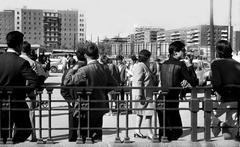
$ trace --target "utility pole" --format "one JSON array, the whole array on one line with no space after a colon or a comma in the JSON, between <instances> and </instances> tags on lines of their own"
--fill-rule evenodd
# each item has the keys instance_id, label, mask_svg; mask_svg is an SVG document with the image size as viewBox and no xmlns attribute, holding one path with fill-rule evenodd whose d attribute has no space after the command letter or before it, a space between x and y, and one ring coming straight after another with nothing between
<instances>
[{"instance_id":1,"label":"utility pole","mask_svg":"<svg viewBox=\"0 0 240 147\"><path fill-rule=\"evenodd\" d=\"M228 32L228 40L231 45L232 45L232 28L231 30L232 26L232 0L229 0L229 19Z\"/></svg>"},{"instance_id":2,"label":"utility pole","mask_svg":"<svg viewBox=\"0 0 240 147\"><path fill-rule=\"evenodd\" d=\"M211 62L214 58L215 60L215 54L214 39L214 29L213 14L213 0L210 0L210 50Z\"/></svg>"}]
</instances>

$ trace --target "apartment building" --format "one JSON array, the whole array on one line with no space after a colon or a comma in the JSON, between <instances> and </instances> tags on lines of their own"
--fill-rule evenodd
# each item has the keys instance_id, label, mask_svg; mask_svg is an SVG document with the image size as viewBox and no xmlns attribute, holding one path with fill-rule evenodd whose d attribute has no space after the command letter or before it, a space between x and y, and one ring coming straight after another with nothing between
<instances>
[{"instance_id":1,"label":"apartment building","mask_svg":"<svg viewBox=\"0 0 240 147\"><path fill-rule=\"evenodd\" d=\"M75 48L79 42L86 42L86 24L85 17L84 13L77 10L50 10L32 9L22 8L24 9L5 10L2 12L0 12L0 43L4 44L5 40L4 38L8 32L15 30L20 31L24 34L24 39L28 41L32 44L38 44L48 49L53 49L60 48L71 49Z\"/></svg>"},{"instance_id":2,"label":"apartment building","mask_svg":"<svg viewBox=\"0 0 240 147\"><path fill-rule=\"evenodd\" d=\"M135 39L134 42L138 42L139 43L143 42L145 43L152 42L156 42L157 40L157 32L161 31L165 31L164 30L163 28L152 27L144 26L142 27L137 27L135 28L134 39Z\"/></svg>"},{"instance_id":3,"label":"apartment building","mask_svg":"<svg viewBox=\"0 0 240 147\"><path fill-rule=\"evenodd\" d=\"M32 44L38 44L43 45L44 43L44 36L43 19L43 12L42 10L30 9L22 9L21 12L21 18L20 20L17 16L17 22L21 23L20 31L24 34L24 39Z\"/></svg>"},{"instance_id":4,"label":"apartment building","mask_svg":"<svg viewBox=\"0 0 240 147\"><path fill-rule=\"evenodd\" d=\"M53 10L45 10L43 13L44 21L43 19L44 25L44 43L46 48L53 48L57 49L60 48L61 44L61 19L60 15L57 11Z\"/></svg>"},{"instance_id":5,"label":"apartment building","mask_svg":"<svg viewBox=\"0 0 240 147\"><path fill-rule=\"evenodd\" d=\"M185 42L187 46L191 47L192 46L199 46L197 47L209 46L210 44L210 25L197 25L199 26L195 26L177 29L163 31L159 31L157 34L157 42L161 42L170 43L174 41L181 40ZM214 28L214 38L215 42L221 39L226 40L228 39L228 26L221 26L215 25Z\"/></svg>"},{"instance_id":6,"label":"apartment building","mask_svg":"<svg viewBox=\"0 0 240 147\"><path fill-rule=\"evenodd\" d=\"M2 44L6 43L6 34L10 31L14 30L14 11L10 10L4 10L4 11L0 13L0 44Z\"/></svg>"}]
</instances>

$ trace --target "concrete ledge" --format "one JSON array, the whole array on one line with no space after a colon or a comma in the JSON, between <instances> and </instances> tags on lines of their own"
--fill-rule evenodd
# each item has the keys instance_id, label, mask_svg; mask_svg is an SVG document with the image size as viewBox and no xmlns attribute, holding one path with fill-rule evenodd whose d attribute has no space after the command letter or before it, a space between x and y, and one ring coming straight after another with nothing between
<instances>
[{"instance_id":1,"label":"concrete ledge","mask_svg":"<svg viewBox=\"0 0 240 147\"><path fill-rule=\"evenodd\" d=\"M215 141L209 142L201 141L197 142L179 141L175 141L168 143L159 143L143 142L125 143L119 143L107 142L103 142L92 144L77 144L74 142L68 142L52 144L39 144L28 142L12 145L0 145L0 147L240 147L240 142L235 141L231 140L224 140L220 141Z\"/></svg>"}]
</instances>

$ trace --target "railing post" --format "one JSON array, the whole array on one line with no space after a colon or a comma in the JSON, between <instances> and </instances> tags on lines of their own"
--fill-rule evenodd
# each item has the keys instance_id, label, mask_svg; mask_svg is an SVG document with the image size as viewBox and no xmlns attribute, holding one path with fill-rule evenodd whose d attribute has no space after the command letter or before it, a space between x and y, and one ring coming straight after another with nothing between
<instances>
[{"instance_id":1,"label":"railing post","mask_svg":"<svg viewBox=\"0 0 240 147\"><path fill-rule=\"evenodd\" d=\"M192 126L191 133L191 140L192 142L196 142L197 140L197 120L198 122L197 118L197 114L199 110L199 102L197 98L197 92L196 88L192 88L192 92L191 94L192 98L190 102L191 119L191 128Z\"/></svg>"},{"instance_id":2,"label":"railing post","mask_svg":"<svg viewBox=\"0 0 240 147\"><path fill-rule=\"evenodd\" d=\"M77 92L78 102L78 123L77 136L78 136L76 142L78 144L83 144L83 139L81 135L81 98L82 92L80 91L81 92ZM76 102L77 101L73 102L76 103Z\"/></svg>"},{"instance_id":3,"label":"railing post","mask_svg":"<svg viewBox=\"0 0 240 147\"><path fill-rule=\"evenodd\" d=\"M11 120L12 122L11 117L11 97L12 91L7 91L8 99L8 103L7 101L8 105L8 118L9 116L8 121L9 121L8 124L8 132L9 134L8 133L9 137L7 139L6 145L7 144L13 144L12 137L12 133Z\"/></svg>"},{"instance_id":4,"label":"railing post","mask_svg":"<svg viewBox=\"0 0 240 147\"><path fill-rule=\"evenodd\" d=\"M167 92L163 91L165 92L162 92L163 98L163 107L162 112L163 110L163 127L162 125L163 129L163 135L161 139L162 144L163 143L167 143L168 141L169 143L168 138L166 135L166 98Z\"/></svg>"},{"instance_id":5,"label":"railing post","mask_svg":"<svg viewBox=\"0 0 240 147\"><path fill-rule=\"evenodd\" d=\"M52 109L51 111L52 107L51 109L51 104L52 102L51 97L53 90L52 88L48 88L46 89L48 94L49 100L48 104L49 102L48 114L48 127L49 125L48 132L48 138L46 143L49 144L53 144L54 143L51 136L51 129L52 131L51 123L51 116L52 118L51 113Z\"/></svg>"},{"instance_id":6,"label":"railing post","mask_svg":"<svg viewBox=\"0 0 240 147\"><path fill-rule=\"evenodd\" d=\"M211 127L210 128L211 124L211 115L213 108L213 103L211 99L211 89L206 89L205 93L204 104L204 127L205 125L204 133L204 137L205 141L210 141L211 137L211 131L210 133Z\"/></svg>"},{"instance_id":7,"label":"railing post","mask_svg":"<svg viewBox=\"0 0 240 147\"><path fill-rule=\"evenodd\" d=\"M44 142L42 136L42 104L41 106L42 100L42 93L44 92L40 91L37 91L37 93L39 96L39 138L37 142L37 144L44 144Z\"/></svg>"},{"instance_id":8,"label":"railing post","mask_svg":"<svg viewBox=\"0 0 240 147\"><path fill-rule=\"evenodd\" d=\"M129 136L129 112L128 105L129 99L128 101L129 97L129 93L126 93L126 135L124 139L124 143L131 143Z\"/></svg>"},{"instance_id":9,"label":"railing post","mask_svg":"<svg viewBox=\"0 0 240 147\"><path fill-rule=\"evenodd\" d=\"M158 143L159 141L159 139L156 134L157 134L157 111L159 111L157 106L158 102L158 96L156 92L154 94L154 98L155 98L153 102L155 102L154 115L154 131L153 138L152 142L154 143Z\"/></svg>"},{"instance_id":10,"label":"railing post","mask_svg":"<svg viewBox=\"0 0 240 147\"><path fill-rule=\"evenodd\" d=\"M115 140L115 143L121 143L121 141L119 135L120 131L119 126L119 117L120 113L119 106L119 100L120 96L119 98L120 92L117 92L117 118L116 116L117 120L116 124L117 126L116 125L117 129L117 132Z\"/></svg>"},{"instance_id":11,"label":"railing post","mask_svg":"<svg viewBox=\"0 0 240 147\"><path fill-rule=\"evenodd\" d=\"M0 144L4 144L2 136L2 125L0 120L0 122ZM2 98L1 98L0 99L0 119L1 121L2 119ZM1 97L3 96L1 96L3 92L1 89L0 94Z\"/></svg>"},{"instance_id":12,"label":"railing post","mask_svg":"<svg viewBox=\"0 0 240 147\"><path fill-rule=\"evenodd\" d=\"M90 137L90 95L93 93L90 91L86 91L87 97L87 135L85 143L88 144L92 144L93 142L91 138Z\"/></svg>"}]
</instances>

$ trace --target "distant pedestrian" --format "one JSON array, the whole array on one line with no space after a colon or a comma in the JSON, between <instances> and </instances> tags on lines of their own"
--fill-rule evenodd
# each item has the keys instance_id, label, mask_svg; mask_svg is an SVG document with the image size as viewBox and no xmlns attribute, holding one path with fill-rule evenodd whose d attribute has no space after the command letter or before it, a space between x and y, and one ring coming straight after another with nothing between
<instances>
[{"instance_id":1,"label":"distant pedestrian","mask_svg":"<svg viewBox=\"0 0 240 147\"><path fill-rule=\"evenodd\" d=\"M18 56L22 53L21 52L23 43L23 37L24 35L20 32L16 31L12 31L7 34L6 38L8 47L7 52L0 55L0 86L26 86L26 83L34 88L30 90L14 89L11 94L11 108L7 108L8 107L6 101L1 105L5 107L11 111L11 118L9 118L8 111L5 110L1 112L1 137L3 138L3 142L6 143L8 137L10 137L8 133L12 133L14 124L15 131L12 139L13 143L23 142L29 137L32 132L31 128L31 123L29 117L29 112L28 107L25 101L26 94L32 91L36 87L37 83L37 76L30 66L29 62ZM6 91L3 91L0 95L1 100L8 100L8 95ZM2 130L4 129L8 129L9 125L11 130ZM18 110L12 110L16 108ZM11 122L7 121L11 120Z\"/></svg>"},{"instance_id":2,"label":"distant pedestrian","mask_svg":"<svg viewBox=\"0 0 240 147\"><path fill-rule=\"evenodd\" d=\"M61 58L60 63L62 64L62 68L63 74L66 73L66 72L68 68L68 63L67 54L66 54Z\"/></svg>"},{"instance_id":3,"label":"distant pedestrian","mask_svg":"<svg viewBox=\"0 0 240 147\"><path fill-rule=\"evenodd\" d=\"M76 63L76 60L74 59L72 54L67 55L69 56L68 59L68 69L73 67Z\"/></svg>"}]
</instances>

